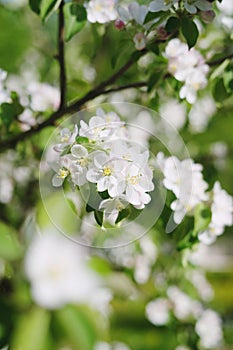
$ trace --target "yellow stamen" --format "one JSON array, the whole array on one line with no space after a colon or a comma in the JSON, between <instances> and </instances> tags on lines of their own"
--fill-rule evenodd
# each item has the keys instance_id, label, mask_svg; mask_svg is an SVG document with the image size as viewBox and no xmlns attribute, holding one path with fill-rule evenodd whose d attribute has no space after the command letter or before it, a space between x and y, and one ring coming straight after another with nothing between
<instances>
[{"instance_id":1,"label":"yellow stamen","mask_svg":"<svg viewBox=\"0 0 233 350\"><path fill-rule=\"evenodd\" d=\"M65 179L69 174L69 171L65 169L60 169L57 175L58 179L59 178Z\"/></svg>"},{"instance_id":2,"label":"yellow stamen","mask_svg":"<svg viewBox=\"0 0 233 350\"><path fill-rule=\"evenodd\" d=\"M103 171L103 175L106 176L110 176L112 173L112 171L110 167L104 167Z\"/></svg>"}]
</instances>

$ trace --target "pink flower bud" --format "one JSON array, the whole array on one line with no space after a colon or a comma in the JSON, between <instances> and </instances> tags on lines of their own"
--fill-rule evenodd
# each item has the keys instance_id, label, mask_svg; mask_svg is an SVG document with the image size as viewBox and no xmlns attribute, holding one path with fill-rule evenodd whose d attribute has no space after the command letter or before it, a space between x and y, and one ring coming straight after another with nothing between
<instances>
[{"instance_id":1,"label":"pink flower bud","mask_svg":"<svg viewBox=\"0 0 233 350\"><path fill-rule=\"evenodd\" d=\"M124 21L119 18L117 20L116 18L114 25L117 30L121 30L124 29L125 25Z\"/></svg>"}]
</instances>

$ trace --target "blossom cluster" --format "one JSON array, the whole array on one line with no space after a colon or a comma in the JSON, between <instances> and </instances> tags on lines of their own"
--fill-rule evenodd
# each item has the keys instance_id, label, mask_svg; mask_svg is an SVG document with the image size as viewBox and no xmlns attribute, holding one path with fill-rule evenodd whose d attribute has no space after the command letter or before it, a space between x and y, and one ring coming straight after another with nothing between
<instances>
[{"instance_id":1,"label":"blossom cluster","mask_svg":"<svg viewBox=\"0 0 233 350\"><path fill-rule=\"evenodd\" d=\"M88 303L94 308L101 312L107 312L107 307L108 303L111 299L111 294L109 290L103 287L101 277L88 266L87 251L58 233L49 231L40 236L38 234L31 243L29 248L26 253L24 267L26 275L30 282L32 296L36 303L44 308L53 309L57 309L68 303ZM92 296L95 289L96 298Z\"/></svg>"},{"instance_id":2,"label":"blossom cluster","mask_svg":"<svg viewBox=\"0 0 233 350\"><path fill-rule=\"evenodd\" d=\"M82 186L92 183L96 184L96 190L100 193L107 192L107 197L99 203L95 210L100 210L104 212L105 220L114 224L118 216L119 212L131 205L137 209L142 209L152 200L148 193L154 189L153 178L153 173L149 165L149 151L129 140L127 136L127 129L116 113L110 112L105 114L103 110L99 109L96 114L90 119L89 124L81 120L79 131L76 124L72 133L67 127L61 130L61 138L60 142L54 146L54 150L59 153L59 160L52 166L56 173L51 180L54 187L58 187L62 185L65 179L68 179L73 188Z\"/></svg>"},{"instance_id":3,"label":"blossom cluster","mask_svg":"<svg viewBox=\"0 0 233 350\"><path fill-rule=\"evenodd\" d=\"M168 69L171 74L179 81L184 83L181 89L179 94L182 99L186 98L186 99L191 105L196 101L197 95L197 91L206 87L207 83L207 79L206 76L209 70L209 66L205 64L204 60L202 56L195 48L189 49L187 44L182 42L180 39L177 38L170 40L166 47L164 55L168 60Z\"/></svg>"},{"instance_id":4,"label":"blossom cluster","mask_svg":"<svg viewBox=\"0 0 233 350\"><path fill-rule=\"evenodd\" d=\"M204 231L199 233L198 239L207 244L213 243L216 239L217 236L223 234L225 226L231 226L233 223L233 198L224 190L220 186L219 182L216 182L212 191L207 192L208 185L203 178L202 169L202 165L195 163L190 159L180 160L174 156L166 158L160 152L157 156L157 165L162 172L164 177L163 182L164 187L173 192L177 199L171 203L171 208L174 212L174 221L178 224L182 221L185 215L194 215L197 207L202 204L209 208L211 211L211 220L208 227Z\"/></svg>"},{"instance_id":5,"label":"blossom cluster","mask_svg":"<svg viewBox=\"0 0 233 350\"><path fill-rule=\"evenodd\" d=\"M23 130L27 130L36 124L36 114L50 110L55 110L58 108L60 99L59 94L59 90L55 87L47 83L44 83L37 81L37 77L34 77L32 71L24 72L21 77L11 74L9 74L5 71L0 68L0 104L5 103L13 103L11 95L12 91L17 94L17 97L22 108L22 110L18 115L17 119L20 124L20 128Z\"/></svg>"},{"instance_id":6,"label":"blossom cluster","mask_svg":"<svg viewBox=\"0 0 233 350\"><path fill-rule=\"evenodd\" d=\"M167 291L167 297L160 297L153 300L148 303L145 311L147 319L156 326L160 326L168 324L171 320L171 315L173 314L177 320L184 322L189 321L195 322L195 331L199 338L202 348L207 349L214 349L220 345L223 340L222 321L218 313L210 309L204 309L202 304L197 300L193 299L175 286L170 286Z\"/></svg>"}]
</instances>

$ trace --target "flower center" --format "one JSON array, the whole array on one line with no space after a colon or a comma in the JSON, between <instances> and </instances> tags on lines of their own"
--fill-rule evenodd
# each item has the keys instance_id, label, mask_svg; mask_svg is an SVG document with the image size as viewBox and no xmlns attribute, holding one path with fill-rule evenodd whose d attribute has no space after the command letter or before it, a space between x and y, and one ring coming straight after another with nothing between
<instances>
[{"instance_id":1,"label":"flower center","mask_svg":"<svg viewBox=\"0 0 233 350\"><path fill-rule=\"evenodd\" d=\"M133 176L129 177L128 182L133 185L137 185L139 183L139 179L141 175L142 174L140 174Z\"/></svg>"},{"instance_id":2,"label":"flower center","mask_svg":"<svg viewBox=\"0 0 233 350\"><path fill-rule=\"evenodd\" d=\"M61 139L62 144L63 143L67 143L69 140L69 135L64 135Z\"/></svg>"},{"instance_id":3,"label":"flower center","mask_svg":"<svg viewBox=\"0 0 233 350\"><path fill-rule=\"evenodd\" d=\"M80 158L78 161L79 165L82 167L87 167L89 162L88 163L88 159L86 158Z\"/></svg>"},{"instance_id":4,"label":"flower center","mask_svg":"<svg viewBox=\"0 0 233 350\"><path fill-rule=\"evenodd\" d=\"M105 176L109 176L113 173L112 172L111 168L106 166L106 167L103 168L103 175Z\"/></svg>"},{"instance_id":5,"label":"flower center","mask_svg":"<svg viewBox=\"0 0 233 350\"><path fill-rule=\"evenodd\" d=\"M58 178L64 179L69 175L69 171L65 169L60 169L57 175Z\"/></svg>"}]
</instances>

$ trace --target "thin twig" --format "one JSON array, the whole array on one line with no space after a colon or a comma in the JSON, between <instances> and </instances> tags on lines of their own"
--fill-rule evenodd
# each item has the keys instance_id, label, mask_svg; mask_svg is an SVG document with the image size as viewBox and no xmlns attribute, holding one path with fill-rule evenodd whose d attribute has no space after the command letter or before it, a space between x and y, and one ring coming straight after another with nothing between
<instances>
[{"instance_id":1,"label":"thin twig","mask_svg":"<svg viewBox=\"0 0 233 350\"><path fill-rule=\"evenodd\" d=\"M230 54L226 56L218 59L215 59L217 60L207 62L208 65L212 67L212 66L216 66L222 63L227 59L232 59L233 57L233 53Z\"/></svg>"},{"instance_id":2,"label":"thin twig","mask_svg":"<svg viewBox=\"0 0 233 350\"><path fill-rule=\"evenodd\" d=\"M64 1L62 0L60 6L59 5L58 24L58 56L57 56L59 64L60 72L59 82L60 86L60 101L59 110L63 109L66 103L66 73L65 60L64 39L65 22L64 15Z\"/></svg>"}]
</instances>

